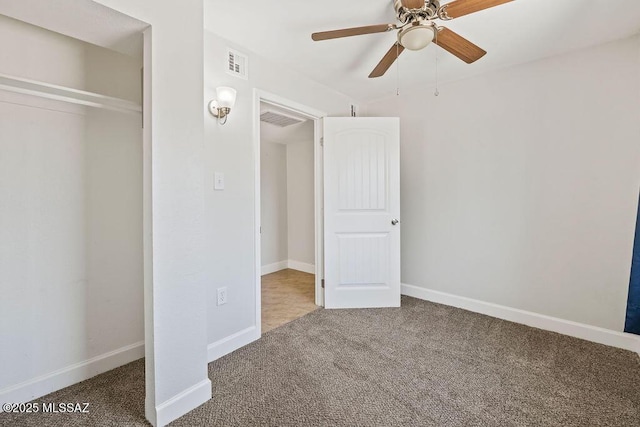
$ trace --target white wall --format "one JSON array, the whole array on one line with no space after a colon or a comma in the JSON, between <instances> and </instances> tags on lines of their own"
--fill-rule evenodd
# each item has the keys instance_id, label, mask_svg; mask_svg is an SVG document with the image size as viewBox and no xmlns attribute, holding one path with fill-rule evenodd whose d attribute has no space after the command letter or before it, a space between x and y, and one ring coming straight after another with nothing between
<instances>
[{"instance_id":1,"label":"white wall","mask_svg":"<svg viewBox=\"0 0 640 427\"><path fill-rule=\"evenodd\" d=\"M288 259L294 261L311 265L315 265L314 180L314 154L313 121L308 121L304 125L307 136L298 140L288 142L286 146L287 162L287 194L288 226Z\"/></svg>"},{"instance_id":2,"label":"white wall","mask_svg":"<svg viewBox=\"0 0 640 427\"><path fill-rule=\"evenodd\" d=\"M86 220L84 253L86 266L87 291L85 297L86 310L85 319L87 347L89 356L101 355L132 344L141 344L144 340L144 328L142 213L142 133L140 117L102 110L89 109L85 118L85 139L84 143L85 161L85 210Z\"/></svg>"},{"instance_id":3,"label":"white wall","mask_svg":"<svg viewBox=\"0 0 640 427\"><path fill-rule=\"evenodd\" d=\"M261 140L261 147L261 228L261 260L262 266L288 261L288 227L287 204L287 145Z\"/></svg>"},{"instance_id":4,"label":"white wall","mask_svg":"<svg viewBox=\"0 0 640 427\"><path fill-rule=\"evenodd\" d=\"M85 205L87 221L86 228L86 275L88 283L86 323L90 354L100 355L133 344L144 342L143 211L143 160L141 116L88 108L85 117ZM85 90L130 100L138 103L142 103L141 78L142 61L105 49L95 47L86 50L84 69Z\"/></svg>"},{"instance_id":5,"label":"white wall","mask_svg":"<svg viewBox=\"0 0 640 427\"><path fill-rule=\"evenodd\" d=\"M145 65L146 81L145 94L151 94L145 111L151 110L147 130L151 135L151 145L144 147L150 154L151 162L147 171L152 189L151 224L147 231L153 235L153 263L144 279L154 281L145 284L145 312L146 344L153 346L146 353L146 373L147 389L146 416L152 423L161 425L167 423L209 399L211 394L206 362L207 310L204 287L212 282L204 267L212 261L205 245L204 223L213 220L204 216L204 152L203 129L204 112L203 91L203 0L189 0L177 2L159 2L151 0L97 0L97 2L152 25L145 38L147 45Z\"/></svg>"},{"instance_id":6,"label":"white wall","mask_svg":"<svg viewBox=\"0 0 640 427\"><path fill-rule=\"evenodd\" d=\"M2 73L83 90L85 83L85 74L84 70L86 49L84 43L74 42L71 38L0 15L0 41L2 48L0 52L0 65ZM14 42L14 39L22 42Z\"/></svg>"},{"instance_id":7,"label":"white wall","mask_svg":"<svg viewBox=\"0 0 640 427\"><path fill-rule=\"evenodd\" d=\"M119 352L117 357L106 357L101 366L110 368L142 356L143 326L142 229L142 135L139 116L100 111L0 90L0 294L0 334L3 349L0 367L0 400L20 401L38 397L68 384L70 378L84 379L100 370L89 359ZM0 72L93 91L99 84L108 87L116 75L123 95L139 101L141 61L7 18L0 15ZM100 68L89 63L95 58L103 59Z\"/></svg>"},{"instance_id":8,"label":"white wall","mask_svg":"<svg viewBox=\"0 0 640 427\"><path fill-rule=\"evenodd\" d=\"M325 112L331 115L347 115L350 107L350 99L326 87L311 81L292 71L284 68L217 36L205 30L205 101L201 107L204 115L205 103L214 98L216 86L231 86L238 90L237 102L226 124L222 127L208 113L205 121L206 194L206 253L209 260L207 274L208 280L208 332L210 347L210 359L243 343L243 337L249 340L257 337L256 324L255 237L254 233L255 155L253 146L254 88L260 89ZM243 80L226 73L227 46L249 55L249 80ZM225 172L226 187L224 191L213 192L214 171ZM228 305L216 306L216 287L228 286ZM215 16L215 10L205 11Z\"/></svg>"},{"instance_id":9,"label":"white wall","mask_svg":"<svg viewBox=\"0 0 640 427\"><path fill-rule=\"evenodd\" d=\"M87 282L85 272L85 261L84 156L84 119L82 115L12 104L16 101L25 104L21 99L10 98L0 93L0 222L0 290L3 296L0 300L0 336L2 340L2 363L0 367L0 389L4 395L10 386L14 386L89 358L85 326Z\"/></svg>"},{"instance_id":10,"label":"white wall","mask_svg":"<svg viewBox=\"0 0 640 427\"><path fill-rule=\"evenodd\" d=\"M434 98L432 88L374 102L367 107L369 115L397 115L401 116L402 156L402 279L404 283L619 331L623 329L640 180L640 37L633 38L511 68L440 87L440 97Z\"/></svg>"},{"instance_id":11,"label":"white wall","mask_svg":"<svg viewBox=\"0 0 640 427\"><path fill-rule=\"evenodd\" d=\"M44 4L38 0L0 3L5 14L18 15L67 35L90 40L98 45L124 48L144 30L144 45L145 127L143 133L143 201L145 313L146 416L154 424L165 424L211 398L210 382L207 376L205 276L206 255L204 248L203 102L203 0L189 0L178 2L160 2L149 0L61 0Z\"/></svg>"},{"instance_id":12,"label":"white wall","mask_svg":"<svg viewBox=\"0 0 640 427\"><path fill-rule=\"evenodd\" d=\"M85 52L84 71L85 89L89 91L132 101L140 104L142 103L141 70L143 65L142 58L136 59L129 56L118 53L108 49L87 49ZM107 71L109 78L104 78ZM138 123L141 123L139 116Z\"/></svg>"}]
</instances>

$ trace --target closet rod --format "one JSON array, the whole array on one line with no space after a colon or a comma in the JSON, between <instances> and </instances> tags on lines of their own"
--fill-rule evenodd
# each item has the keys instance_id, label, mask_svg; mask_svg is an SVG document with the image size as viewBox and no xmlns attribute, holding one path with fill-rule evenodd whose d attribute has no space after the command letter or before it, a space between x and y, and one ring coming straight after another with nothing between
<instances>
[{"instance_id":1,"label":"closet rod","mask_svg":"<svg viewBox=\"0 0 640 427\"><path fill-rule=\"evenodd\" d=\"M115 111L132 114L139 114L143 111L141 105L131 101L66 87L8 75L0 74L0 89L17 93L26 94L59 101Z\"/></svg>"}]
</instances>

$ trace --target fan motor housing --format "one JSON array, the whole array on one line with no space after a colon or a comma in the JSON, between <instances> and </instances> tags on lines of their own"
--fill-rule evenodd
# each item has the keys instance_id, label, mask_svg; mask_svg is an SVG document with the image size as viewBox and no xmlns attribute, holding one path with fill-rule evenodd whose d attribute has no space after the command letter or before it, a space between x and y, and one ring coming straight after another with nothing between
<instances>
[{"instance_id":1,"label":"fan motor housing","mask_svg":"<svg viewBox=\"0 0 640 427\"><path fill-rule=\"evenodd\" d=\"M438 16L438 12L440 8L440 4L439 0L426 0L421 8L417 9L410 9L404 6L401 0L393 0L394 8L396 11L398 20L404 24L422 20L430 20L435 18Z\"/></svg>"}]
</instances>

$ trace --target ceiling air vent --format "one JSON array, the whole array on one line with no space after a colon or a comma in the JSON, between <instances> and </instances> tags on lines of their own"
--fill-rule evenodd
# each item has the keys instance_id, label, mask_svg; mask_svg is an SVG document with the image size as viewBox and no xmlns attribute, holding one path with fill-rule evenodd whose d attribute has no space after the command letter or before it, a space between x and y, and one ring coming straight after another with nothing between
<instances>
[{"instance_id":1,"label":"ceiling air vent","mask_svg":"<svg viewBox=\"0 0 640 427\"><path fill-rule=\"evenodd\" d=\"M246 79L248 78L248 57L235 51L231 49L228 49L227 70L228 73L241 78Z\"/></svg>"},{"instance_id":2,"label":"ceiling air vent","mask_svg":"<svg viewBox=\"0 0 640 427\"><path fill-rule=\"evenodd\" d=\"M286 115L279 112L269 111L262 112L260 117L261 121L267 123L275 125L281 127L285 127L301 123L305 121L295 117Z\"/></svg>"}]
</instances>

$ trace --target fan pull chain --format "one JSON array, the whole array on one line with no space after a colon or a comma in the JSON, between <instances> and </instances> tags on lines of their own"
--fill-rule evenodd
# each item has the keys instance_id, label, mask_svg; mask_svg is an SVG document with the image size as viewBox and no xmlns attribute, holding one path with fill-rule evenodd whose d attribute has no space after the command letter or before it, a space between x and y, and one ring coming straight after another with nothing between
<instances>
[{"instance_id":1,"label":"fan pull chain","mask_svg":"<svg viewBox=\"0 0 640 427\"><path fill-rule=\"evenodd\" d=\"M436 47L435 62L435 89L434 96L438 97L439 96L438 83L438 53L439 49L437 48ZM436 27L435 35L436 45L438 44L438 31Z\"/></svg>"}]
</instances>

